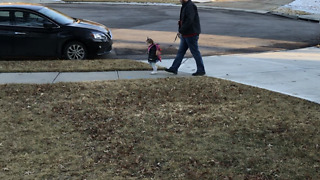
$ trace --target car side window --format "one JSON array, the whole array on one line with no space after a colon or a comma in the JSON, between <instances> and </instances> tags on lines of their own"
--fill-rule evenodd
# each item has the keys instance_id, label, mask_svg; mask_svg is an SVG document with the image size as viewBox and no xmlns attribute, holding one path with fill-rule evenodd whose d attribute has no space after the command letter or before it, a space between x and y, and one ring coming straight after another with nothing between
<instances>
[{"instance_id":1,"label":"car side window","mask_svg":"<svg viewBox=\"0 0 320 180\"><path fill-rule=\"evenodd\" d=\"M28 27L43 28L43 23L46 21L45 18L42 17L36 14L28 12L21 11L18 11L14 12L15 21L15 25L18 26Z\"/></svg>"},{"instance_id":2,"label":"car side window","mask_svg":"<svg viewBox=\"0 0 320 180\"><path fill-rule=\"evenodd\" d=\"M6 10L1 11L3 10L1 10L0 13L0 25L10 25L11 24L10 19L10 12Z\"/></svg>"}]
</instances>

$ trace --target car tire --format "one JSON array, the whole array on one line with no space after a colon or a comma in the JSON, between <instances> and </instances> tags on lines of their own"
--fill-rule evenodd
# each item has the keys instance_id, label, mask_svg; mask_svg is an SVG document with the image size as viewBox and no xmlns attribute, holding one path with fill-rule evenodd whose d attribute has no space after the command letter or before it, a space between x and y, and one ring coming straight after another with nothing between
<instances>
[{"instance_id":1,"label":"car tire","mask_svg":"<svg viewBox=\"0 0 320 180\"><path fill-rule=\"evenodd\" d=\"M67 44L64 49L64 55L66 59L71 60L81 60L86 59L87 55L87 51L85 46L82 43L74 41Z\"/></svg>"}]
</instances>

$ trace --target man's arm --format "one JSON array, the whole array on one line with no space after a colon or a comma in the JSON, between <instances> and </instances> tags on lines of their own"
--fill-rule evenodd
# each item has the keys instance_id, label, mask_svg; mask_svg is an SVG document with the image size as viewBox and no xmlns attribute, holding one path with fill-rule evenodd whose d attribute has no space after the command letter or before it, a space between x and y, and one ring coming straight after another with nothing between
<instances>
[{"instance_id":1,"label":"man's arm","mask_svg":"<svg viewBox=\"0 0 320 180\"><path fill-rule=\"evenodd\" d=\"M182 24L179 30L179 33L183 34L187 34L185 33L189 31L192 26L192 24L193 24L196 13L194 6L192 4L185 7L184 14L184 19L182 20Z\"/></svg>"}]
</instances>

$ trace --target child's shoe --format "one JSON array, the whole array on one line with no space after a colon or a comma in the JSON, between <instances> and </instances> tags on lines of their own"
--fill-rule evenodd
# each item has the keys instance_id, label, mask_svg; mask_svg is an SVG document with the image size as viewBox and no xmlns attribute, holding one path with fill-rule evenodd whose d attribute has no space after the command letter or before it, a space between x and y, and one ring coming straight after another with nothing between
<instances>
[{"instance_id":1,"label":"child's shoe","mask_svg":"<svg viewBox=\"0 0 320 180\"><path fill-rule=\"evenodd\" d=\"M157 74L157 71L153 71L149 74L153 75Z\"/></svg>"}]
</instances>

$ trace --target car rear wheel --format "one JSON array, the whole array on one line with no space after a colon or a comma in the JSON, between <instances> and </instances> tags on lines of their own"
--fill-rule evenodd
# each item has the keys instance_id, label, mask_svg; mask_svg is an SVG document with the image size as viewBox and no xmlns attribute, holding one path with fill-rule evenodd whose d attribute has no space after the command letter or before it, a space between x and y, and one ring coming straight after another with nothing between
<instances>
[{"instance_id":1,"label":"car rear wheel","mask_svg":"<svg viewBox=\"0 0 320 180\"><path fill-rule=\"evenodd\" d=\"M81 60L85 59L87 55L87 51L85 47L82 43L78 42L70 42L65 46L64 53L65 57L70 60Z\"/></svg>"}]
</instances>

